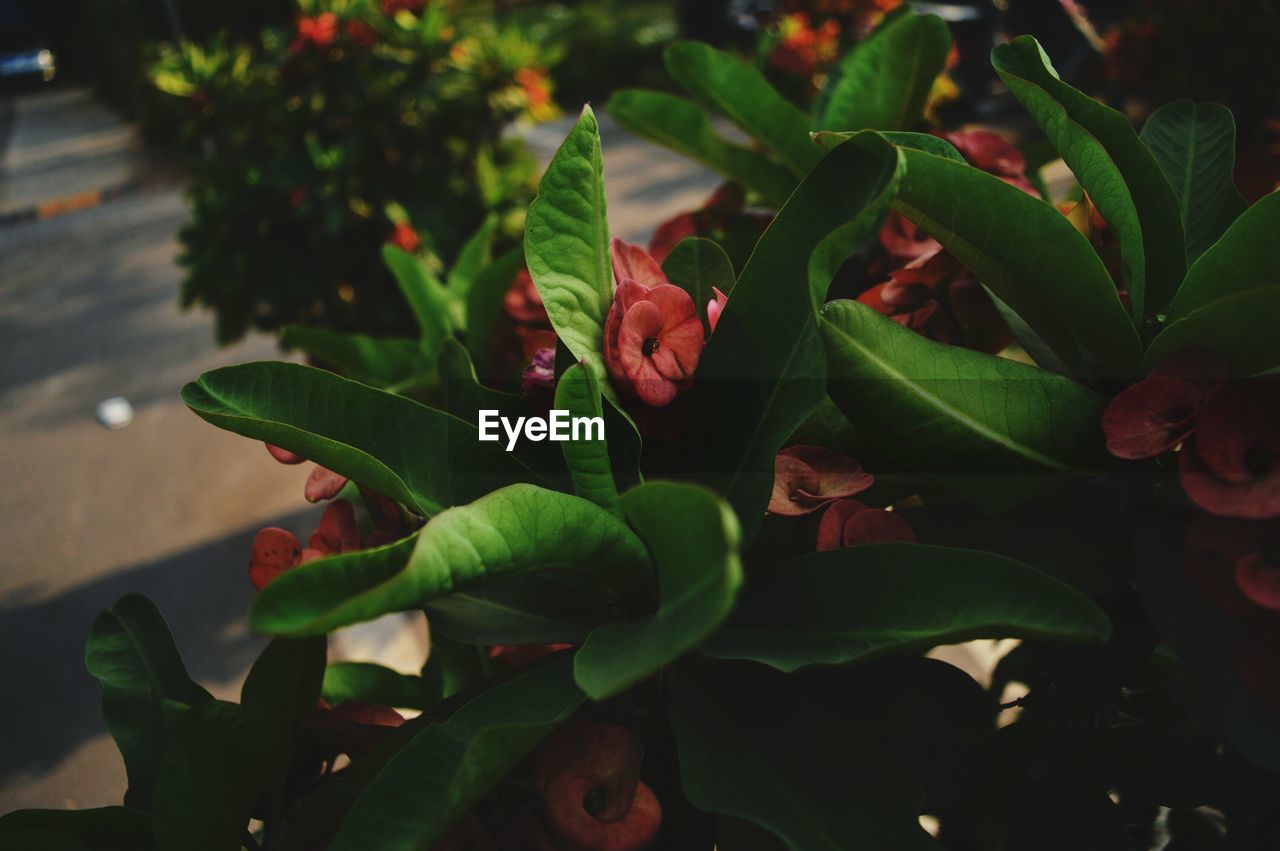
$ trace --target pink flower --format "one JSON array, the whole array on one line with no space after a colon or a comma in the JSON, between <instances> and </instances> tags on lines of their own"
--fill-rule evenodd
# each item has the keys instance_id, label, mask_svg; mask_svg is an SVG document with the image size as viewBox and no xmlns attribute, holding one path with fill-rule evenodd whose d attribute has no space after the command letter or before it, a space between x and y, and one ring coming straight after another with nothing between
<instances>
[{"instance_id":1,"label":"pink flower","mask_svg":"<svg viewBox=\"0 0 1280 851\"><path fill-rule=\"evenodd\" d=\"M303 463L307 460L299 455L290 451L268 443L263 443L270 455L281 464L290 465L295 465Z\"/></svg>"},{"instance_id":2,"label":"pink flower","mask_svg":"<svg viewBox=\"0 0 1280 851\"><path fill-rule=\"evenodd\" d=\"M387 243L394 245L404 251L411 253L417 250L421 243L420 237L409 222L399 222L395 226L393 231L387 239Z\"/></svg>"},{"instance_id":3,"label":"pink flower","mask_svg":"<svg viewBox=\"0 0 1280 851\"><path fill-rule=\"evenodd\" d=\"M1025 173L1026 165L1024 156L1003 137L995 132L983 130L940 132L935 134L951 143L971 165L995 176L1037 198L1039 194L1027 179Z\"/></svg>"},{"instance_id":4,"label":"pink flower","mask_svg":"<svg viewBox=\"0 0 1280 851\"><path fill-rule=\"evenodd\" d=\"M1106 438L1108 451L1116 457L1128 460L1151 458L1171 450L1192 435L1197 417L1225 378L1225 362L1213 352L1187 350L1164 359L1146 378L1122 391L1112 399L1102 414L1101 425Z\"/></svg>"},{"instance_id":5,"label":"pink flower","mask_svg":"<svg viewBox=\"0 0 1280 851\"><path fill-rule=\"evenodd\" d=\"M308 502L315 503L331 499L336 496L347 484L348 478L340 475L326 468L317 465L310 474L304 487L304 495Z\"/></svg>"},{"instance_id":6,"label":"pink flower","mask_svg":"<svg viewBox=\"0 0 1280 851\"><path fill-rule=\"evenodd\" d=\"M554 395L555 379L554 367L555 361L555 348L548 347L539 349L534 355L531 361L522 374L521 383L522 393L527 397L545 397Z\"/></svg>"},{"instance_id":7,"label":"pink flower","mask_svg":"<svg viewBox=\"0 0 1280 851\"><path fill-rule=\"evenodd\" d=\"M866 490L874 483L874 478L863 470L857 461L837 451L820 446L796 445L784 449L775 457L775 475L772 494L768 509L770 513L786 516L798 516L811 513L836 500L849 497Z\"/></svg>"},{"instance_id":8,"label":"pink flower","mask_svg":"<svg viewBox=\"0 0 1280 851\"><path fill-rule=\"evenodd\" d=\"M682 390L690 385L704 346L703 327L691 298L686 291L669 283L655 260L641 249L615 239L611 246L614 270L619 282L604 328L604 358L609 374L621 388L647 405L661 407L670 404Z\"/></svg>"},{"instance_id":9,"label":"pink flower","mask_svg":"<svg viewBox=\"0 0 1280 851\"><path fill-rule=\"evenodd\" d=\"M916 543L916 536L909 524L898 514L884 509L869 507L855 500L843 499L832 503L823 514L819 524L816 549L823 551L858 545L894 542Z\"/></svg>"},{"instance_id":10,"label":"pink flower","mask_svg":"<svg viewBox=\"0 0 1280 851\"><path fill-rule=\"evenodd\" d=\"M923 257L930 257L941 250L941 245L931 236L909 219L895 210L890 212L879 234L879 241L890 257L899 262L913 261Z\"/></svg>"},{"instance_id":11,"label":"pink flower","mask_svg":"<svg viewBox=\"0 0 1280 851\"><path fill-rule=\"evenodd\" d=\"M1179 455L1179 476L1183 489L1194 503L1211 514L1249 519L1265 519L1280 516L1280 379L1261 378L1224 385L1205 405L1196 422L1196 431Z\"/></svg>"},{"instance_id":12,"label":"pink flower","mask_svg":"<svg viewBox=\"0 0 1280 851\"><path fill-rule=\"evenodd\" d=\"M727 303L728 297L718 287L712 287L715 298L709 301L706 309L710 330L714 332L721 312Z\"/></svg>"}]
</instances>

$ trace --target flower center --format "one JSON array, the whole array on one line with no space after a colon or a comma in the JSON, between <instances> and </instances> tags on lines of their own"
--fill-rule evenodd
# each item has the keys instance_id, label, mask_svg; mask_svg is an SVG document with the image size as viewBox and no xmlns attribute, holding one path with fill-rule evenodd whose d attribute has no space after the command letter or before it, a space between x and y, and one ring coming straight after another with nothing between
<instances>
[{"instance_id":1,"label":"flower center","mask_svg":"<svg viewBox=\"0 0 1280 851\"><path fill-rule=\"evenodd\" d=\"M642 352L645 357L651 357L656 353L659 348L659 341L657 337L650 337L645 339L642 346Z\"/></svg>"}]
</instances>

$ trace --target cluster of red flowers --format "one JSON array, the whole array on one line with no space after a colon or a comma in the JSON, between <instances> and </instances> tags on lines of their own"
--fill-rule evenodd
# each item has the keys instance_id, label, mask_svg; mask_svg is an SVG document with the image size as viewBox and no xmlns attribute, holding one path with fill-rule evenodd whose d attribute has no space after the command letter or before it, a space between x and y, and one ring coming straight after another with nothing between
<instances>
[{"instance_id":1,"label":"cluster of red flowers","mask_svg":"<svg viewBox=\"0 0 1280 851\"><path fill-rule=\"evenodd\" d=\"M1273 376L1229 381L1225 362L1213 352L1188 349L1162 361L1146 378L1118 394L1103 413L1102 426L1110 453L1125 460L1151 459L1176 453L1179 483L1189 499L1200 511L1189 526L1184 551L1185 567L1194 585L1241 626L1239 663L1243 680L1270 704L1280 709L1280 662L1270 650L1280 636L1280 380Z\"/></svg>"},{"instance_id":2,"label":"cluster of red flowers","mask_svg":"<svg viewBox=\"0 0 1280 851\"><path fill-rule=\"evenodd\" d=\"M769 55L770 63L788 73L801 77L810 77L829 68L839 56L841 24L833 17L814 27L808 14L801 11L784 16L778 23L779 41Z\"/></svg>"},{"instance_id":3,"label":"cluster of red flowers","mask_svg":"<svg viewBox=\"0 0 1280 851\"><path fill-rule=\"evenodd\" d=\"M916 541L914 531L900 515L889 509L870 507L852 497L869 489L874 483L874 477L865 471L857 461L833 449L811 445L794 445L783 450L776 456L773 489L768 509L771 514L795 517L807 515L825 508L818 527L816 549L822 551L866 544Z\"/></svg>"},{"instance_id":4,"label":"cluster of red flowers","mask_svg":"<svg viewBox=\"0 0 1280 851\"><path fill-rule=\"evenodd\" d=\"M398 507L389 498L361 486L360 490L366 504L372 508L374 527L368 538L363 541L357 522L354 507L345 499L336 500L324 510L317 530L310 536L306 547L289 531L276 527L268 527L258 532L252 544L249 577L255 588L260 590L287 570L316 559L386 544L397 539L407 532L406 523ZM309 475L304 488L304 497L310 502L315 503L334 499L348 483L348 479L317 464ZM281 464L292 465L304 463L306 459L285 449L267 443L268 452Z\"/></svg>"}]
</instances>

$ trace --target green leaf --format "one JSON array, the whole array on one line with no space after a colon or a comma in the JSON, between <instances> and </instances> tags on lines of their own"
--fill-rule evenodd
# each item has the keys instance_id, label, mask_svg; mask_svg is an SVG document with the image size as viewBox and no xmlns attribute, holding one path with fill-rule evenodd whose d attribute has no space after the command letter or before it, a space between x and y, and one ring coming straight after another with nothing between
<instances>
[{"instance_id":1,"label":"green leaf","mask_svg":"<svg viewBox=\"0 0 1280 851\"><path fill-rule=\"evenodd\" d=\"M644 579L648 558L643 545L623 523L603 509L581 498L528 485L515 485L492 492L470 504L449 509L433 518L416 536L382 548L317 560L288 571L261 591L255 602L250 621L255 630L271 634L316 634L392 612L415 609L436 598L493 579L544 570L577 570L626 588Z\"/></svg>"},{"instance_id":2,"label":"green leaf","mask_svg":"<svg viewBox=\"0 0 1280 851\"><path fill-rule=\"evenodd\" d=\"M578 360L588 360L598 377L604 374L601 357L604 321L612 300L613 289L599 131L595 117L588 105L545 171L537 197L529 209L526 225L525 256L531 276L558 336Z\"/></svg>"},{"instance_id":3,"label":"green leaf","mask_svg":"<svg viewBox=\"0 0 1280 851\"><path fill-rule=\"evenodd\" d=\"M864 42L851 50L837 65L820 100L817 128L842 131L873 130L910 130L920 122L926 100L936 78L944 70L951 45L950 33L945 21L936 15L903 14L888 20Z\"/></svg>"},{"instance_id":4,"label":"green leaf","mask_svg":"<svg viewBox=\"0 0 1280 851\"><path fill-rule=\"evenodd\" d=\"M446 276L446 283L448 295L453 302L466 301L473 283L477 276L490 262L490 254L495 232L500 220L492 214L485 219L481 226L464 244Z\"/></svg>"},{"instance_id":5,"label":"green leaf","mask_svg":"<svg viewBox=\"0 0 1280 851\"><path fill-rule=\"evenodd\" d=\"M786 439L825 398L825 360L810 294L810 258L816 248L834 231L885 204L901 171L898 151L872 133L848 141L827 155L804 181L761 238L744 269L706 347L697 372L695 410L709 436L701 457L702 478L728 497L749 540L761 520L772 489L774 458Z\"/></svg>"},{"instance_id":6,"label":"green leaf","mask_svg":"<svg viewBox=\"0 0 1280 851\"><path fill-rule=\"evenodd\" d=\"M1060 483L1061 476L1095 473L1107 464L1098 423L1105 398L1061 375L1017 362L929 340L857 302L840 299L825 306L821 323L828 354L828 393L846 417L883 450L919 472L939 478L983 502L998 508Z\"/></svg>"},{"instance_id":7,"label":"green leaf","mask_svg":"<svg viewBox=\"0 0 1280 851\"><path fill-rule=\"evenodd\" d=\"M899 147L910 148L963 163L968 162L952 143L940 137L928 133L910 132L880 131L880 135ZM859 131L821 131L810 134L814 143L824 150L829 151L842 142L854 136Z\"/></svg>"},{"instance_id":8,"label":"green leaf","mask_svg":"<svg viewBox=\"0 0 1280 851\"><path fill-rule=\"evenodd\" d=\"M1186 271L1186 251L1177 198L1150 151L1142 144L1126 117L1061 81L1037 41L1028 35L993 49L992 62L1000 77L1034 117L1119 238L1135 322L1165 307Z\"/></svg>"},{"instance_id":9,"label":"green leaf","mask_svg":"<svg viewBox=\"0 0 1280 851\"><path fill-rule=\"evenodd\" d=\"M1276 258L1276 236L1280 231L1280 192L1273 192L1257 201L1233 223L1216 243L1206 250L1189 270L1168 311L1168 322L1175 322L1220 299L1260 287L1280 284L1280 263Z\"/></svg>"},{"instance_id":10,"label":"green leaf","mask_svg":"<svg viewBox=\"0 0 1280 851\"><path fill-rule=\"evenodd\" d=\"M393 756L356 801L328 848L333 851L376 848L380 851L418 851L434 847L444 834L558 725L569 718L583 701L570 676L570 661L567 654L516 678L489 689L458 710L448 721L427 726Z\"/></svg>"},{"instance_id":11,"label":"green leaf","mask_svg":"<svg viewBox=\"0 0 1280 851\"><path fill-rule=\"evenodd\" d=\"M325 672L327 644L323 636L301 639L274 639L253 664L242 689L242 706L270 716L271 732L262 754L264 768L257 778L263 784L261 817L266 822L267 837L274 838L279 827L276 821L283 811L289 776L304 717L315 710Z\"/></svg>"},{"instance_id":12,"label":"green leaf","mask_svg":"<svg viewBox=\"0 0 1280 851\"><path fill-rule=\"evenodd\" d=\"M893 207L933 236L1037 332L1062 360L1079 374L1094 361L1106 375L1130 377L1136 374L1140 357L1139 338L1120 301L1111 278L1090 244L1054 207L978 169L922 151L902 149L908 165Z\"/></svg>"},{"instance_id":13,"label":"green leaf","mask_svg":"<svg viewBox=\"0 0 1280 851\"><path fill-rule=\"evenodd\" d=\"M123 597L96 619L86 644L85 666L103 686L102 708L104 720L123 757L128 775L129 788L125 798L127 804L144 810L150 809L159 764L166 740L165 725L160 703L167 699L195 706L212 701L211 695L190 679L167 626L154 604L143 596L131 594Z\"/></svg>"},{"instance_id":14,"label":"green leaf","mask_svg":"<svg viewBox=\"0 0 1280 851\"><path fill-rule=\"evenodd\" d=\"M143 811L126 807L113 806L87 810L26 810L14 811L0 817L0 848L16 851L152 851L156 846L151 834L150 817Z\"/></svg>"},{"instance_id":15,"label":"green leaf","mask_svg":"<svg viewBox=\"0 0 1280 851\"><path fill-rule=\"evenodd\" d=\"M820 155L808 141L809 123L807 117L772 86L759 71L736 57L700 42L686 41L673 44L663 55L670 76L697 100L721 113L748 135L765 146L798 177L803 177L820 160Z\"/></svg>"},{"instance_id":16,"label":"green leaf","mask_svg":"<svg viewBox=\"0 0 1280 851\"><path fill-rule=\"evenodd\" d=\"M183 400L197 415L216 426L255 439L279 445L431 516L451 505L463 503L512 481L537 481L537 474L497 443L479 441L478 429L462 420L413 401L361 385L323 371L288 363L262 362L213 370L183 389Z\"/></svg>"},{"instance_id":17,"label":"green leaf","mask_svg":"<svg viewBox=\"0 0 1280 851\"><path fill-rule=\"evenodd\" d=\"M502 352L503 329L507 318L503 309L503 301L516 275L524 265L522 252L514 249L479 271L466 296L467 348L479 376L486 380L507 377L499 374L498 357Z\"/></svg>"},{"instance_id":18,"label":"green leaf","mask_svg":"<svg viewBox=\"0 0 1280 851\"><path fill-rule=\"evenodd\" d=\"M918 824L922 794L912 779L868 737L835 712L805 696L784 676L756 666L705 663L676 668L669 714L679 753L681 786L690 803L699 809L749 820L773 832L793 851L848 851L855 848L921 851L939 848Z\"/></svg>"},{"instance_id":19,"label":"green leaf","mask_svg":"<svg viewBox=\"0 0 1280 851\"><path fill-rule=\"evenodd\" d=\"M732 263L723 248L712 240L699 237L690 237L683 240L674 247L663 262L662 267L669 280L689 293L699 311L703 313L707 304L715 298L713 287L728 295L732 292L736 277Z\"/></svg>"},{"instance_id":20,"label":"green leaf","mask_svg":"<svg viewBox=\"0 0 1280 851\"><path fill-rule=\"evenodd\" d=\"M346 377L374 387L385 388L399 384L429 372L434 364L414 340L394 338L378 338L360 334L343 333L305 326L291 325L282 330L281 341L283 346L300 350L320 363L337 371Z\"/></svg>"},{"instance_id":21,"label":"green leaf","mask_svg":"<svg viewBox=\"0 0 1280 851\"><path fill-rule=\"evenodd\" d=\"M1166 327L1152 342L1146 354L1146 369L1151 370L1164 358L1186 348L1207 348L1220 354L1226 359L1231 375L1238 377L1251 376L1280 365L1280 335L1275 334L1275 318L1280 315L1280 285L1269 285L1233 293L1195 309Z\"/></svg>"},{"instance_id":22,"label":"green leaf","mask_svg":"<svg viewBox=\"0 0 1280 851\"><path fill-rule=\"evenodd\" d=\"M612 619L612 611L604 598L593 589L577 587L561 580L568 577L526 575L490 582L478 587L437 598L426 605L433 638L439 634L453 641L478 645L517 644L581 643L595 626Z\"/></svg>"},{"instance_id":23,"label":"green leaf","mask_svg":"<svg viewBox=\"0 0 1280 851\"><path fill-rule=\"evenodd\" d=\"M809 554L774 566L752 579L731 622L702 649L715 658L755 660L788 673L812 665L840 665L889 652L920 652L936 646L980 638L1030 638L1102 643L1111 631L1106 616L1084 595L1042 571L1002 556L978 551L903 543L858 546Z\"/></svg>"},{"instance_id":24,"label":"green leaf","mask_svg":"<svg viewBox=\"0 0 1280 851\"><path fill-rule=\"evenodd\" d=\"M329 665L324 671L321 695L326 702L335 706L348 701L361 701L407 709L426 709L432 701L426 682L420 677L403 674L377 664L364 662L339 662Z\"/></svg>"},{"instance_id":25,"label":"green leaf","mask_svg":"<svg viewBox=\"0 0 1280 851\"><path fill-rule=\"evenodd\" d=\"M726 141L717 134L707 114L699 107L685 99L662 92L628 89L615 93L605 106L609 113L622 127L631 132L698 162L753 191L775 204L781 204L796 186L796 176L763 153Z\"/></svg>"},{"instance_id":26,"label":"green leaf","mask_svg":"<svg viewBox=\"0 0 1280 851\"><path fill-rule=\"evenodd\" d=\"M265 782L276 730L274 718L252 708L215 700L194 708L174 701L164 701L163 710L169 740L160 763L154 795L153 830L160 851L238 851Z\"/></svg>"},{"instance_id":27,"label":"green leaf","mask_svg":"<svg viewBox=\"0 0 1280 851\"><path fill-rule=\"evenodd\" d=\"M383 260L395 278L418 323L420 330L420 347L429 357L434 358L444 340L451 335L452 330L449 315L449 297L440 281L427 269L420 259L391 244L383 246Z\"/></svg>"},{"instance_id":28,"label":"green leaf","mask_svg":"<svg viewBox=\"0 0 1280 851\"><path fill-rule=\"evenodd\" d=\"M588 423L583 430L581 439L571 439L560 443L577 495L598 505L616 516L621 517L617 489L612 472L608 446L604 432L602 400L599 384L594 374L584 364L576 364L561 374L556 386L554 409L567 411L570 419L587 418L599 419L598 438L595 429Z\"/></svg>"},{"instance_id":29,"label":"green leaf","mask_svg":"<svg viewBox=\"0 0 1280 851\"><path fill-rule=\"evenodd\" d=\"M738 555L739 531L734 513L711 492L693 486L667 482L650 482L628 491L621 500L629 522L648 547L657 569L660 595L658 612L644 621L603 625L594 630L575 656L575 678L580 688L596 701L621 692L654 673L697 645L717 628L732 609L743 575Z\"/></svg>"},{"instance_id":30,"label":"green leaf","mask_svg":"<svg viewBox=\"0 0 1280 851\"><path fill-rule=\"evenodd\" d=\"M1178 198L1186 241L1187 262L1191 263L1219 239L1231 224L1248 206L1233 183L1236 131L1233 117L1229 109L1218 104L1197 104L1188 100L1179 100L1161 107L1148 118L1139 136L1150 151Z\"/></svg>"}]
</instances>

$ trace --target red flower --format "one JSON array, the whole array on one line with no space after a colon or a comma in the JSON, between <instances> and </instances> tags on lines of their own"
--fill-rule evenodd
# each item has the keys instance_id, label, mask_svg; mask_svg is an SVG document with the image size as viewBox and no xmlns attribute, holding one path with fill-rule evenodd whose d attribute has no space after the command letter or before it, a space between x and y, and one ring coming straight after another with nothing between
<instances>
[{"instance_id":1,"label":"red flower","mask_svg":"<svg viewBox=\"0 0 1280 851\"><path fill-rule=\"evenodd\" d=\"M1280 381L1271 377L1226 384L1207 403L1197 419L1195 434L1180 453L1179 476L1184 492L1201 508L1215 515L1253 519L1264 519L1280 516Z\"/></svg>"},{"instance_id":2,"label":"red flower","mask_svg":"<svg viewBox=\"0 0 1280 851\"><path fill-rule=\"evenodd\" d=\"M393 15L401 10L405 11L416 12L421 9L426 5L426 0L381 0L380 7L382 12L386 15Z\"/></svg>"},{"instance_id":3,"label":"red flower","mask_svg":"<svg viewBox=\"0 0 1280 851\"><path fill-rule=\"evenodd\" d=\"M304 487L304 495L307 500L313 503L331 499L337 495L347 483L349 479L318 465L310 473ZM271 444L265 444L268 451L281 464L292 465L303 463L307 460L296 453Z\"/></svg>"},{"instance_id":4,"label":"red flower","mask_svg":"<svg viewBox=\"0 0 1280 851\"><path fill-rule=\"evenodd\" d=\"M912 221L895 210L890 212L879 234L879 241L890 257L899 262L906 262L934 256L941 248L940 244Z\"/></svg>"},{"instance_id":5,"label":"red flower","mask_svg":"<svg viewBox=\"0 0 1280 851\"><path fill-rule=\"evenodd\" d=\"M377 33L370 25L360 20L349 20L342 26L349 41L355 46L367 48L373 46L377 41Z\"/></svg>"},{"instance_id":6,"label":"red flower","mask_svg":"<svg viewBox=\"0 0 1280 851\"><path fill-rule=\"evenodd\" d=\"M1116 457L1128 460L1151 458L1171 450L1191 435L1197 418L1225 377L1225 362L1215 353L1198 350L1186 350L1163 360L1146 378L1122 391L1112 399L1102 414L1101 425L1106 438L1108 451Z\"/></svg>"},{"instance_id":7,"label":"red flower","mask_svg":"<svg viewBox=\"0 0 1280 851\"><path fill-rule=\"evenodd\" d=\"M868 289L858 296L857 300L906 327L923 334L927 324L938 309L938 304L930 287L924 284L904 282L894 279L891 272L891 280Z\"/></svg>"},{"instance_id":8,"label":"red flower","mask_svg":"<svg viewBox=\"0 0 1280 851\"><path fill-rule=\"evenodd\" d=\"M822 551L858 545L894 542L917 542L913 528L898 514L884 509L869 507L855 500L846 499L833 502L824 513L819 524L816 549Z\"/></svg>"},{"instance_id":9,"label":"red flower","mask_svg":"<svg viewBox=\"0 0 1280 851\"><path fill-rule=\"evenodd\" d=\"M638 780L644 749L637 737L623 726L572 720L547 739L534 756L534 787L542 796L545 821L550 832L564 849L615 851L642 851L651 845L661 824L661 806L649 787Z\"/></svg>"},{"instance_id":10,"label":"red flower","mask_svg":"<svg viewBox=\"0 0 1280 851\"><path fill-rule=\"evenodd\" d=\"M303 463L307 460L304 457L285 449L268 443L264 443L267 450L272 457L279 462L286 465L295 465Z\"/></svg>"},{"instance_id":11,"label":"red flower","mask_svg":"<svg viewBox=\"0 0 1280 851\"><path fill-rule=\"evenodd\" d=\"M411 253L417 250L421 243L420 237L409 222L398 222L386 242L396 246L402 250Z\"/></svg>"},{"instance_id":12,"label":"red flower","mask_svg":"<svg viewBox=\"0 0 1280 851\"><path fill-rule=\"evenodd\" d=\"M290 47L290 52L297 53L310 46L320 49L327 47L336 40L338 33L338 18L333 12L324 12L313 17L300 17L297 21L297 32L295 38Z\"/></svg>"},{"instance_id":13,"label":"red flower","mask_svg":"<svg viewBox=\"0 0 1280 851\"><path fill-rule=\"evenodd\" d=\"M858 462L840 452L820 446L796 445L782 450L775 458L775 475L772 494L768 509L770 513L786 516L798 516L811 513L836 500L852 496L869 488L874 482L874 478L863 470Z\"/></svg>"},{"instance_id":14,"label":"red flower","mask_svg":"<svg viewBox=\"0 0 1280 851\"><path fill-rule=\"evenodd\" d=\"M307 548L303 548L298 539L286 530L271 526L258 532L252 544L249 577L255 588L260 590L287 570L321 557L359 550L361 545L353 507L345 500L338 500L327 507L321 518L319 526L309 539Z\"/></svg>"},{"instance_id":15,"label":"red flower","mask_svg":"<svg viewBox=\"0 0 1280 851\"><path fill-rule=\"evenodd\" d=\"M688 387L696 370L704 344L703 328L692 300L686 291L669 283L655 260L641 249L615 239L612 244L613 266L619 283L604 328L604 357L609 374L620 387L647 405L661 407L670 404L682 390Z\"/></svg>"},{"instance_id":16,"label":"red flower","mask_svg":"<svg viewBox=\"0 0 1280 851\"><path fill-rule=\"evenodd\" d=\"M1025 173L1026 165L1024 156L1003 137L995 132L983 130L952 132L939 132L935 134L951 143L971 165L995 176L1037 198L1039 194L1027 179Z\"/></svg>"},{"instance_id":17,"label":"red flower","mask_svg":"<svg viewBox=\"0 0 1280 851\"><path fill-rule=\"evenodd\" d=\"M527 269L522 269L517 274L504 298L503 306L506 313L517 322L536 324L548 323L549 319L542 300Z\"/></svg>"}]
</instances>

